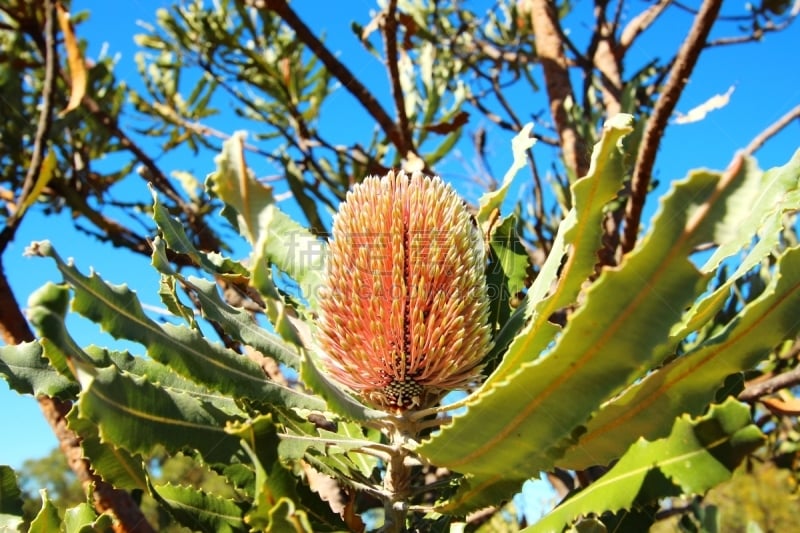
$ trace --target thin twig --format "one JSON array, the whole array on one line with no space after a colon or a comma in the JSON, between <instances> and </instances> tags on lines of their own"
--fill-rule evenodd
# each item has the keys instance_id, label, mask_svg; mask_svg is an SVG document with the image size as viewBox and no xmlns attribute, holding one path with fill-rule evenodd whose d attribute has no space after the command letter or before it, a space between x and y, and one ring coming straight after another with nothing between
<instances>
[{"instance_id":1,"label":"thin twig","mask_svg":"<svg viewBox=\"0 0 800 533\"><path fill-rule=\"evenodd\" d=\"M744 150L745 153L751 155L763 146L769 139L777 134L786 127L793 121L800 118L800 104L792 109L756 136L747 146Z\"/></svg>"},{"instance_id":2,"label":"thin twig","mask_svg":"<svg viewBox=\"0 0 800 533\"><path fill-rule=\"evenodd\" d=\"M374 96L355 76L344 64L339 61L305 24L290 7L285 0L267 0L263 2L252 1L248 2L258 7L263 7L276 13L295 33L297 39L305 44L322 62L330 73L336 77L345 89L353 95L376 121L389 139L400 150L403 146L402 137L397 126Z\"/></svg>"},{"instance_id":3,"label":"thin twig","mask_svg":"<svg viewBox=\"0 0 800 533\"><path fill-rule=\"evenodd\" d=\"M636 38L642 34L648 27L650 27L672 2L672 0L661 0L646 9L630 21L622 31L619 41L620 52L623 53L632 45Z\"/></svg>"},{"instance_id":4,"label":"thin twig","mask_svg":"<svg viewBox=\"0 0 800 533\"><path fill-rule=\"evenodd\" d=\"M757 401L762 397L773 393L779 390L800 385L800 366L765 380L748 386L738 395L738 399L748 402Z\"/></svg>"},{"instance_id":5,"label":"thin twig","mask_svg":"<svg viewBox=\"0 0 800 533\"><path fill-rule=\"evenodd\" d=\"M398 147L401 151L401 155L405 157L410 147L411 140L408 116L405 109L405 101L399 73L399 59L397 43L397 0L390 0L383 19L383 34L386 53L386 64L388 71L391 90L395 106L396 114L399 125L399 131L402 145Z\"/></svg>"},{"instance_id":6,"label":"thin twig","mask_svg":"<svg viewBox=\"0 0 800 533\"><path fill-rule=\"evenodd\" d=\"M722 0L704 0L687 37L680 49L670 72L669 78L646 126L631 180L631 193L626 206L623 233L621 243L623 253L630 251L637 241L641 216L652 174L659 146L669 119L690 77L721 7Z\"/></svg>"},{"instance_id":7,"label":"thin twig","mask_svg":"<svg viewBox=\"0 0 800 533\"><path fill-rule=\"evenodd\" d=\"M14 236L23 216L22 207L27 200L40 176L45 156L46 146L52 123L53 97L55 87L58 58L57 52L56 29L55 19L56 15L55 0L47 0L44 5L45 13L44 31L45 35L45 69L42 92L42 102L34 142L31 159L15 209L15 214L9 219L0 235L0 254L2 254Z\"/></svg>"}]
</instances>

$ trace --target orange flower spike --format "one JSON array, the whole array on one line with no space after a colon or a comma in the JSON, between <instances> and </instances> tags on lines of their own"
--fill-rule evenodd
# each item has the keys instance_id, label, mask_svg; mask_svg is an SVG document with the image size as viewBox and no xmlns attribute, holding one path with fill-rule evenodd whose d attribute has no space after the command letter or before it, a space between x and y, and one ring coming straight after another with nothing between
<instances>
[{"instance_id":1,"label":"orange flower spike","mask_svg":"<svg viewBox=\"0 0 800 533\"><path fill-rule=\"evenodd\" d=\"M326 366L335 379L377 407L397 411L430 407L449 391L463 387L481 378L481 361L491 346L488 318L489 304L484 273L485 263L483 239L457 193L439 178L391 172L383 177L369 177L349 192L334 221L325 281L322 289L319 343L326 355Z\"/></svg>"}]
</instances>

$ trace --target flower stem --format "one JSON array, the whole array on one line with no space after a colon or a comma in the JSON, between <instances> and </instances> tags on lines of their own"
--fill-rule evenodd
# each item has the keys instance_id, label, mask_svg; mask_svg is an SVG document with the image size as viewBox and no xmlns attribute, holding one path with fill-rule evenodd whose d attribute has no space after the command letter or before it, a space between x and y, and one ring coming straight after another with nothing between
<instances>
[{"instance_id":1,"label":"flower stem","mask_svg":"<svg viewBox=\"0 0 800 533\"><path fill-rule=\"evenodd\" d=\"M387 533L400 533L405 531L405 524L408 511L408 501L411 494L411 471L405 460L410 453L404 446L407 438L398 427L390 435L392 451L387 462L384 480L384 491L388 497L384 500L385 520L382 530Z\"/></svg>"}]
</instances>

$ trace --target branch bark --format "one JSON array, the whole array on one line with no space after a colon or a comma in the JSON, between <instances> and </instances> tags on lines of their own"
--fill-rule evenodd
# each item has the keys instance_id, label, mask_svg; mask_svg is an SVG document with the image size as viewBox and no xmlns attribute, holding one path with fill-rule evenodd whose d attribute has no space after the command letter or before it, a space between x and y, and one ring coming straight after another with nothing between
<instances>
[{"instance_id":1,"label":"branch bark","mask_svg":"<svg viewBox=\"0 0 800 533\"><path fill-rule=\"evenodd\" d=\"M386 53L386 62L399 126L400 140L402 144L399 148L404 156L411 150L411 139L408 115L406 113L404 96L400 80L399 65L399 59L397 43L397 0L390 0L386 10L383 27L383 34Z\"/></svg>"},{"instance_id":2,"label":"branch bark","mask_svg":"<svg viewBox=\"0 0 800 533\"><path fill-rule=\"evenodd\" d=\"M343 87L351 93L376 121L389 139L400 151L403 146L402 135L398 127L374 96L356 77L351 71L332 54L324 44L320 41L291 8L285 0L251 0L247 2L256 7L272 11L282 18L295 33L299 41L303 42L322 62L328 70L332 74L340 81Z\"/></svg>"},{"instance_id":3,"label":"branch bark","mask_svg":"<svg viewBox=\"0 0 800 533\"><path fill-rule=\"evenodd\" d=\"M43 53L45 60L45 69L42 92L42 103L35 136L31 159L16 206L15 212L7 221L5 226L0 234L0 255L4 252L8 244L12 241L23 215L22 207L33 190L36 183L39 179L45 156L47 142L52 122L53 97L58 59L56 37L56 11L55 0L46 0L44 4L45 15L44 20L45 47Z\"/></svg>"},{"instance_id":4,"label":"branch bark","mask_svg":"<svg viewBox=\"0 0 800 533\"><path fill-rule=\"evenodd\" d=\"M589 163L584 142L567 114L566 103L575 101L569 77L568 67L563 44L558 27L558 17L555 3L551 0L530 0L528 4L530 8L530 16L535 36L535 45L538 58L543 68L546 88L551 112L559 137L566 168L578 178L587 174Z\"/></svg>"},{"instance_id":5,"label":"branch bark","mask_svg":"<svg viewBox=\"0 0 800 533\"><path fill-rule=\"evenodd\" d=\"M800 366L789 371L748 386L738 395L738 399L748 402L758 401L764 396L768 395L785 388L797 386L800 382Z\"/></svg>"},{"instance_id":6,"label":"branch bark","mask_svg":"<svg viewBox=\"0 0 800 533\"><path fill-rule=\"evenodd\" d=\"M626 206L621 244L623 254L630 251L636 243L642 211L651 179L658 149L669 119L687 83L704 47L711 29L719 13L722 0L704 0L687 37L680 49L670 72L670 76L646 126L631 180L631 193Z\"/></svg>"},{"instance_id":7,"label":"branch bark","mask_svg":"<svg viewBox=\"0 0 800 533\"><path fill-rule=\"evenodd\" d=\"M790 124L792 121L800 119L800 105L796 106L756 136L748 145L744 150L745 153L752 154L762 147L768 140Z\"/></svg>"}]
</instances>

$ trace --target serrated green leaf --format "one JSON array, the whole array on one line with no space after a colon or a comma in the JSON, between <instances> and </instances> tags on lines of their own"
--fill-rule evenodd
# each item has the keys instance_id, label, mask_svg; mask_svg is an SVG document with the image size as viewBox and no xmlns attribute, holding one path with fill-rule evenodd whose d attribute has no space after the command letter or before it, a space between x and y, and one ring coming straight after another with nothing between
<instances>
[{"instance_id":1,"label":"serrated green leaf","mask_svg":"<svg viewBox=\"0 0 800 533\"><path fill-rule=\"evenodd\" d=\"M268 205L264 210L261 222L266 225L262 229L265 233L263 240L256 246L252 261L257 262L265 261L291 276L299 285L302 293L312 308L316 308L319 291L323 281L326 246L325 242L317 238L274 205Z\"/></svg>"},{"instance_id":2,"label":"serrated green leaf","mask_svg":"<svg viewBox=\"0 0 800 533\"><path fill-rule=\"evenodd\" d=\"M161 301L165 306L169 312L176 316L181 318L191 327L197 329L197 323L195 319L193 309L185 305L180 299L177 293L177 286L174 278L162 274L159 285L159 289L158 293Z\"/></svg>"},{"instance_id":3,"label":"serrated green leaf","mask_svg":"<svg viewBox=\"0 0 800 533\"><path fill-rule=\"evenodd\" d=\"M36 516L32 521L27 533L61 533L60 524L61 526L61 518L57 508L49 498L45 489L39 490L42 501L42 507Z\"/></svg>"},{"instance_id":4,"label":"serrated green leaf","mask_svg":"<svg viewBox=\"0 0 800 533\"><path fill-rule=\"evenodd\" d=\"M536 139L531 136L531 131L534 125L530 123L524 126L512 141L512 150L513 160L512 164L504 176L501 186L497 190L486 193L479 199L479 209L476 217L479 223L482 224L488 221L493 211L501 206L517 172L527 164L527 151L535 144Z\"/></svg>"},{"instance_id":5,"label":"serrated green leaf","mask_svg":"<svg viewBox=\"0 0 800 533\"><path fill-rule=\"evenodd\" d=\"M175 279L180 279L182 283L194 290L204 316L222 326L231 337L290 367L297 369L300 363L296 350L277 337L260 327L246 311L232 307L219 296L216 284L200 278L191 277L187 279L172 269L166 261L166 251L163 240L156 238L153 243L153 265L160 265L159 269L165 274Z\"/></svg>"},{"instance_id":6,"label":"serrated green leaf","mask_svg":"<svg viewBox=\"0 0 800 533\"><path fill-rule=\"evenodd\" d=\"M800 248L789 249L781 258L768 287L758 298L748 304L733 322L727 325L722 332L651 374L601 409L587 425L576 446L568 450L564 458L558 461L558 466L569 469L580 469L597 464L605 464L618 456L620 442L630 442L639 436L649 439L661 437L664 428L676 417L684 413L698 414L712 401L717 388L709 384L721 384L727 376L750 369L770 353L779 342L800 332L800 324L797 320L797 310L800 306Z\"/></svg>"},{"instance_id":7,"label":"serrated green leaf","mask_svg":"<svg viewBox=\"0 0 800 533\"><path fill-rule=\"evenodd\" d=\"M309 353L304 350L304 357L301 369L301 378L306 386L324 398L329 410L349 420L362 422L387 417L386 413L368 407L355 400L352 396L337 386L327 375L320 371Z\"/></svg>"},{"instance_id":8,"label":"serrated green leaf","mask_svg":"<svg viewBox=\"0 0 800 533\"><path fill-rule=\"evenodd\" d=\"M7 382L10 388L21 394L40 395L59 397L72 397L78 392L79 387L76 381L62 375L50 365L48 360L44 357L41 345L37 342L30 342L17 345L0 346L0 372Z\"/></svg>"},{"instance_id":9,"label":"serrated green leaf","mask_svg":"<svg viewBox=\"0 0 800 533\"><path fill-rule=\"evenodd\" d=\"M562 440L588 419L600 405L659 362L652 359L657 347L666 341L671 327L680 319L682 311L703 289L706 279L687 259L697 243L707 242L716 222L725 214L725 203L741 183L741 173L715 174L699 171L677 186L666 199L652 229L639 248L625 257L620 267L606 270L586 292L586 303L576 311L551 351L544 357L522 365L504 381L487 390L483 388L467 400L468 413L454 417L453 422L416 449L433 463L461 472L490 476L501 470L526 478L553 467L555 460L563 453Z\"/></svg>"},{"instance_id":10,"label":"serrated green leaf","mask_svg":"<svg viewBox=\"0 0 800 533\"><path fill-rule=\"evenodd\" d=\"M84 502L70 508L65 511L63 528L65 533L95 533L94 524L98 517L95 511L89 504Z\"/></svg>"},{"instance_id":11,"label":"serrated green leaf","mask_svg":"<svg viewBox=\"0 0 800 533\"><path fill-rule=\"evenodd\" d=\"M258 365L245 357L216 343L209 342L198 331L169 324L160 325L146 316L136 295L124 285L114 286L106 283L94 272L89 277L83 276L73 265L64 263L48 243L38 243L38 253L54 258L65 279L75 291L73 309L101 326L114 337L135 341L145 346L150 357L166 365L180 374L209 388L235 398L250 398L285 406L319 410L324 409L324 401L266 379Z\"/></svg>"},{"instance_id":12,"label":"serrated green leaf","mask_svg":"<svg viewBox=\"0 0 800 533\"><path fill-rule=\"evenodd\" d=\"M144 491L148 490L147 481L147 475L144 468L142 456L135 454L131 454L125 449L108 442L103 442L100 438L97 426L87 418L81 418L78 410L72 409L67 416L68 427L81 437L80 444L84 457L91 458L91 464L93 472L98 475L106 482L118 489L129 490L140 489Z\"/></svg>"},{"instance_id":13,"label":"serrated green leaf","mask_svg":"<svg viewBox=\"0 0 800 533\"><path fill-rule=\"evenodd\" d=\"M755 235L759 235L769 243L777 244L778 235L772 231L765 233L764 229L773 227L767 220L781 217L786 209L797 209L797 194L800 183L800 149L786 165L773 168L763 173L758 171L755 162L751 158L747 158L742 162L747 168L746 172L748 193L738 196L728 204L728 220L723 220L715 229L714 242L719 245L713 254L702 267L702 271L710 271L718 266L722 260L749 247Z\"/></svg>"},{"instance_id":14,"label":"serrated green leaf","mask_svg":"<svg viewBox=\"0 0 800 533\"><path fill-rule=\"evenodd\" d=\"M269 512L269 524L267 528L268 531L273 531L303 533L313 533L313 529L308 519L306 512L296 508L295 504L287 498L281 498L273 508Z\"/></svg>"},{"instance_id":15,"label":"serrated green leaf","mask_svg":"<svg viewBox=\"0 0 800 533\"><path fill-rule=\"evenodd\" d=\"M17 517L21 518L23 513L23 507L22 494L17 482L17 478L13 469L7 465L0 465L0 516L8 516L10 521L12 517Z\"/></svg>"},{"instance_id":16,"label":"serrated green leaf","mask_svg":"<svg viewBox=\"0 0 800 533\"><path fill-rule=\"evenodd\" d=\"M231 499L224 498L190 487L167 484L153 486L156 498L181 524L194 530L222 532L247 531L250 529L244 524L243 509Z\"/></svg>"},{"instance_id":17,"label":"serrated green leaf","mask_svg":"<svg viewBox=\"0 0 800 533\"><path fill-rule=\"evenodd\" d=\"M199 278L190 277L187 281L190 286L196 289L196 294L200 302L204 316L220 324L231 337L254 348L267 356L273 357L279 362L294 368L298 368L300 361L295 349L289 346L282 340L259 326L247 312L230 306L220 298L215 284Z\"/></svg>"},{"instance_id":18,"label":"serrated green leaf","mask_svg":"<svg viewBox=\"0 0 800 533\"><path fill-rule=\"evenodd\" d=\"M524 309L529 321L518 337L512 342L500 365L483 385L483 391L504 380L524 363L535 360L561 329L548 320L558 310L574 302L587 278L591 275L598 261L597 253L602 244L603 226L606 205L615 198L623 183L625 175L624 158L620 144L623 138L632 131L633 118L629 115L618 115L606 123L601 139L594 148L589 170L586 176L574 183L571 188L573 207L561 223L552 248L539 274L528 291Z\"/></svg>"},{"instance_id":19,"label":"serrated green leaf","mask_svg":"<svg viewBox=\"0 0 800 533\"><path fill-rule=\"evenodd\" d=\"M520 491L524 480L507 478L503 473L490 475L465 476L460 482L456 493L445 502L436 508L437 512L450 515L465 516L470 513L496 504L501 501L508 501L512 496Z\"/></svg>"},{"instance_id":20,"label":"serrated green leaf","mask_svg":"<svg viewBox=\"0 0 800 533\"><path fill-rule=\"evenodd\" d=\"M227 274L246 276L248 273L247 269L237 262L223 257L216 252L208 253L199 251L194 245L186 233L183 224L178 220L170 215L166 209L161 203L156 192L152 190L153 196L153 219L170 249L178 253L188 255L195 264L203 268L210 273ZM154 257L154 266L158 267ZM166 264L166 253L163 258Z\"/></svg>"},{"instance_id":21,"label":"serrated green leaf","mask_svg":"<svg viewBox=\"0 0 800 533\"><path fill-rule=\"evenodd\" d=\"M306 451L311 448L323 454L337 454L370 446L374 443L363 438L363 435L350 437L349 435L344 435L321 429L318 436L286 433L279 434L280 439L279 452L280 456L289 459L297 459L302 458ZM344 427L349 424L340 424Z\"/></svg>"},{"instance_id":22,"label":"serrated green leaf","mask_svg":"<svg viewBox=\"0 0 800 533\"><path fill-rule=\"evenodd\" d=\"M60 374L68 378L73 376L72 364L77 360L90 365L90 359L77 344L66 329L65 320L70 294L69 288L65 285L48 282L37 290L30 296L28 304L28 313L30 321L36 329L41 338L40 343L45 357Z\"/></svg>"},{"instance_id":23,"label":"serrated green leaf","mask_svg":"<svg viewBox=\"0 0 800 533\"><path fill-rule=\"evenodd\" d=\"M217 171L209 175L206 186L209 191L224 201L227 207L222 212L237 225L241 234L251 243L253 250L250 260L251 284L265 297L268 316L279 334L294 341L290 325L283 318L285 304L273 282L269 265L273 265L293 278L300 286L308 302L314 306L321 281L325 244L277 208L270 187L256 181L251 175L244 160L242 134L237 134L223 144L222 152L216 159Z\"/></svg>"},{"instance_id":24,"label":"serrated green leaf","mask_svg":"<svg viewBox=\"0 0 800 533\"><path fill-rule=\"evenodd\" d=\"M228 463L240 450L238 439L227 434L224 429L225 424L234 420L231 416L207 401L203 401L189 394L167 390L138 377L122 374L113 368L97 369L96 375L86 382L78 402L81 416L88 418L98 425L101 440L126 448L129 452L150 456L160 444L172 453L186 449L195 449L209 462Z\"/></svg>"},{"instance_id":25,"label":"serrated green leaf","mask_svg":"<svg viewBox=\"0 0 800 533\"><path fill-rule=\"evenodd\" d=\"M748 407L730 399L722 405L714 406L709 414L695 421L683 416L676 421L669 437L652 442L642 439L635 443L605 475L585 489L568 499L542 520L524 531L529 532L560 530L577 516L608 511L614 512L632 507L644 492L652 500L667 495L648 486L652 473L656 470L687 495L702 494L712 487L728 479L745 456L762 445L764 438L756 426L752 425Z\"/></svg>"},{"instance_id":26,"label":"serrated green leaf","mask_svg":"<svg viewBox=\"0 0 800 533\"><path fill-rule=\"evenodd\" d=\"M296 480L293 475L281 462L278 454L279 440L271 415L262 415L254 419L237 424L230 425L227 429L228 433L242 439L242 446L248 455L254 467L256 476L255 485L254 506L247 512L245 520L251 527L269 530L269 512L276 503L283 497L293 501L297 500L296 485Z\"/></svg>"},{"instance_id":27,"label":"serrated green leaf","mask_svg":"<svg viewBox=\"0 0 800 533\"><path fill-rule=\"evenodd\" d=\"M735 283L755 267L778 246L786 210L794 210L800 201L798 189L800 185L800 150L785 166L774 168L762 173L757 169L754 161L748 157L742 160L748 194L739 195L730 205L728 219L717 224L713 241L719 247L700 269L704 272L709 272L718 267L722 260L749 249L745 257L740 260L734 272L710 294L697 301L685 314L680 324L675 328L670 341L663 346L664 355L670 355L676 345L690 334L712 319L722 307Z\"/></svg>"},{"instance_id":28,"label":"serrated green leaf","mask_svg":"<svg viewBox=\"0 0 800 533\"><path fill-rule=\"evenodd\" d=\"M264 226L261 218L265 207L274 203L272 188L258 182L253 178L244 158L244 133L238 132L223 143L222 152L214 159L218 169L207 176L206 189L215 196L221 199L227 206L222 212L238 229L241 234L254 246L260 241Z\"/></svg>"}]
</instances>

